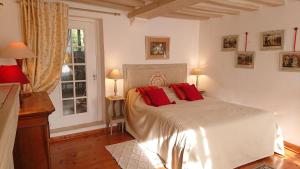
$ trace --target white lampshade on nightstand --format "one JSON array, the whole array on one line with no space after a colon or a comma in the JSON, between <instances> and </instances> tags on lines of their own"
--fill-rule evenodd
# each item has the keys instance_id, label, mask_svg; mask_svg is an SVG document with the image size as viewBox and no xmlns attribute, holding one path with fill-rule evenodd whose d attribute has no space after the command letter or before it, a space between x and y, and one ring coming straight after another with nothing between
<instances>
[{"instance_id":1,"label":"white lampshade on nightstand","mask_svg":"<svg viewBox=\"0 0 300 169\"><path fill-rule=\"evenodd\" d=\"M199 83L199 76L204 74L203 73L203 72L201 68L193 68L191 72L191 76L192 75L196 76L196 86L198 89Z\"/></svg>"},{"instance_id":2,"label":"white lampshade on nightstand","mask_svg":"<svg viewBox=\"0 0 300 169\"><path fill-rule=\"evenodd\" d=\"M114 96L117 96L117 80L122 79L123 77L120 71L118 70L120 69L112 69L107 76L108 79L110 79L114 80Z\"/></svg>"},{"instance_id":3,"label":"white lampshade on nightstand","mask_svg":"<svg viewBox=\"0 0 300 169\"><path fill-rule=\"evenodd\" d=\"M10 44L0 50L0 58L11 58L16 59L19 66L21 67L22 59L29 58L36 58L36 55L22 42L11 42Z\"/></svg>"}]
</instances>

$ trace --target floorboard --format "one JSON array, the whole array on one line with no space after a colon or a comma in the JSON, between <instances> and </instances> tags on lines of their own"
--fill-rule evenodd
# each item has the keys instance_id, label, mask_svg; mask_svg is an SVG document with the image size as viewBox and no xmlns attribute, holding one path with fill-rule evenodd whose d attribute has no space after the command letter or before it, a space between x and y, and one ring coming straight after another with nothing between
<instances>
[{"instance_id":1,"label":"floorboard","mask_svg":"<svg viewBox=\"0 0 300 169\"><path fill-rule=\"evenodd\" d=\"M114 144L134 139L129 134L125 133L116 132L112 135L103 132L101 133L94 133L90 135L78 137L79 138L65 139L66 140L52 142L50 145L51 159L52 168L55 169L119 169L118 165L107 150L105 148L106 145ZM275 155L246 165L238 168L239 169L252 169L258 166L263 164L267 164L271 166L276 169L300 169L300 154L286 149L286 156Z\"/></svg>"}]
</instances>

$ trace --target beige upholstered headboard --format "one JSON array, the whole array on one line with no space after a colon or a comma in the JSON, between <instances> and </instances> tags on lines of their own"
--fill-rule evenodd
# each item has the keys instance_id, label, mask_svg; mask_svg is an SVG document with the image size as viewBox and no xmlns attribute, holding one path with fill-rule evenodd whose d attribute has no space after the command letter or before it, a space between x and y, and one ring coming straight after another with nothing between
<instances>
[{"instance_id":1,"label":"beige upholstered headboard","mask_svg":"<svg viewBox=\"0 0 300 169\"><path fill-rule=\"evenodd\" d=\"M137 87L145 86L150 85L155 85L160 86L167 85L173 83L175 83L186 82L187 78L187 66L186 62L181 64L124 64L123 66L124 82L124 95L126 96L128 90Z\"/></svg>"}]
</instances>

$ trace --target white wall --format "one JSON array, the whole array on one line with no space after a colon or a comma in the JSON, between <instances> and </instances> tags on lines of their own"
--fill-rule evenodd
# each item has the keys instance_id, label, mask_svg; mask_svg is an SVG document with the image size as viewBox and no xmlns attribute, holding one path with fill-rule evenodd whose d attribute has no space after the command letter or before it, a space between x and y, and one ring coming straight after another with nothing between
<instances>
[{"instance_id":1,"label":"white wall","mask_svg":"<svg viewBox=\"0 0 300 169\"><path fill-rule=\"evenodd\" d=\"M21 27L20 16L19 7L16 1L10 0L1 0L1 1L4 5L5 6L0 6L0 47L1 47L8 44L9 42L14 41L19 41L22 39L21 32ZM13 60L4 59L0 59L0 65L3 64L15 64L15 61Z\"/></svg>"},{"instance_id":2,"label":"white wall","mask_svg":"<svg viewBox=\"0 0 300 169\"><path fill-rule=\"evenodd\" d=\"M260 11L254 12L247 12L243 13L239 16L230 16L219 19L214 19L200 23L200 39L199 46L200 56L199 61L201 66L206 67L206 72L207 76L202 79L203 88L207 89L209 95L215 96L223 99L227 101L239 103L265 109L277 113L277 121L283 130L285 138L289 142L300 145L300 72L279 72L279 51L260 51L259 44L260 32L265 31L281 29L286 29L284 51L292 51L293 42L294 26L300 27L300 1L289 0L286 6L273 8L267 7L263 7ZM244 33L249 31L249 41L248 50L256 51L255 68L251 69L234 68L234 58L235 52L221 52L221 37L224 35L236 34L240 35L239 50L243 50L244 42ZM298 44L297 49L300 50L300 44ZM297 39L300 40L300 34Z\"/></svg>"}]
</instances>

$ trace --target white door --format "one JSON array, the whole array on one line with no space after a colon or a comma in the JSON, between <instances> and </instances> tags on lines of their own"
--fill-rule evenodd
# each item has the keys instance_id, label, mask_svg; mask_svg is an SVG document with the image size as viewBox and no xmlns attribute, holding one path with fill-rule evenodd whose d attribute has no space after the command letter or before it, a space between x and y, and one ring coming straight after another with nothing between
<instances>
[{"instance_id":1,"label":"white door","mask_svg":"<svg viewBox=\"0 0 300 169\"><path fill-rule=\"evenodd\" d=\"M64 60L64 64L62 68L61 85L62 111L63 119L66 123L65 127L94 122L102 120L98 108L98 95L101 95L101 90L98 90L97 83L97 56L97 41L96 36L97 32L97 24L96 20L83 18L72 18L69 19L68 42L67 55Z\"/></svg>"}]
</instances>

